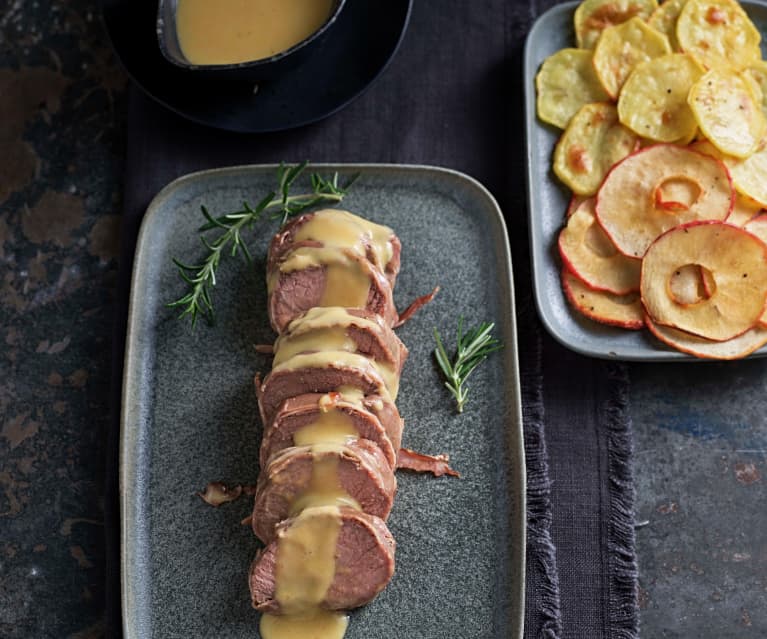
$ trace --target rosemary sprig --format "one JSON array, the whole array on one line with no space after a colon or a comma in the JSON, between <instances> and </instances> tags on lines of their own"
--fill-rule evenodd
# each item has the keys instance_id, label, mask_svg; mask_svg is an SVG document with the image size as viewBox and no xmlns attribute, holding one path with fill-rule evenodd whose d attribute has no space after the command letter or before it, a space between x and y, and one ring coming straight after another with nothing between
<instances>
[{"instance_id":1,"label":"rosemary sprig","mask_svg":"<svg viewBox=\"0 0 767 639\"><path fill-rule=\"evenodd\" d=\"M467 379L474 370L492 353L503 348L502 342L491 335L494 323L481 322L478 326L471 328L464 333L463 326L463 316L458 321L457 344L452 362L448 355L438 330L434 328L434 335L437 346L434 351L435 358L446 379L445 385L453 396L457 404L457 411L461 414L468 399L468 389L465 385Z\"/></svg>"},{"instance_id":2,"label":"rosemary sprig","mask_svg":"<svg viewBox=\"0 0 767 639\"><path fill-rule=\"evenodd\" d=\"M185 295L166 306L182 309L179 317L190 316L193 327L200 315L213 324L215 316L210 290L216 285L216 275L222 256L229 254L233 257L240 253L249 263L252 259L242 233L250 229L269 211L269 220L280 220L280 225L284 225L288 219L323 203L337 203L343 200L349 189L358 176L354 175L341 186L337 172L330 178L325 178L316 173L311 173L311 192L291 195L289 190L308 165L307 161L292 166L281 163L277 172L278 189L268 194L254 207L244 201L241 209L218 217L213 217L204 205L200 207L206 222L197 230L207 254L201 262L189 265L173 257L173 262L178 267L180 276L189 288ZM211 240L205 234L215 230L221 231Z\"/></svg>"}]
</instances>

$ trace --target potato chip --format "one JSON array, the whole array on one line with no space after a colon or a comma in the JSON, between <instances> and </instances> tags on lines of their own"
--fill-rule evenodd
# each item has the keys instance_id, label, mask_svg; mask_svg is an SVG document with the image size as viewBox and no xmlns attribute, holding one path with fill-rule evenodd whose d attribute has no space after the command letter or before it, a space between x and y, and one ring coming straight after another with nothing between
<instances>
[{"instance_id":1,"label":"potato chip","mask_svg":"<svg viewBox=\"0 0 767 639\"><path fill-rule=\"evenodd\" d=\"M595 198L590 198L583 201L568 219L566 227L559 234L558 247L563 263L587 285L592 289L605 291L618 295L623 295L639 289L640 260L626 257L618 251L598 224L594 215Z\"/></svg>"},{"instance_id":2,"label":"potato chip","mask_svg":"<svg viewBox=\"0 0 767 639\"><path fill-rule=\"evenodd\" d=\"M729 70L712 69L700 78L691 88L688 98L689 103L699 127L708 140L723 153L740 158L747 158L757 150L767 129L767 121L747 81L740 75Z\"/></svg>"},{"instance_id":3,"label":"potato chip","mask_svg":"<svg viewBox=\"0 0 767 639\"><path fill-rule=\"evenodd\" d=\"M621 123L643 137L660 142L670 142L692 139L697 129L697 123L687 100L690 88L705 72L696 61L686 54L675 53L659 57L639 64L630 75L621 92L617 107Z\"/></svg>"},{"instance_id":4,"label":"potato chip","mask_svg":"<svg viewBox=\"0 0 767 639\"><path fill-rule=\"evenodd\" d=\"M606 91L613 99L617 99L624 82L637 64L672 52L667 37L648 26L641 18L635 17L619 25L606 28L598 40L594 50L594 68L599 79Z\"/></svg>"},{"instance_id":5,"label":"potato chip","mask_svg":"<svg viewBox=\"0 0 767 639\"><path fill-rule=\"evenodd\" d=\"M636 292L621 296L602 291L597 291L590 288L573 273L564 268L561 277L564 292L571 305L582 314L595 321L605 324L636 330L641 329L644 324L644 312L640 298Z\"/></svg>"},{"instance_id":6,"label":"potato chip","mask_svg":"<svg viewBox=\"0 0 767 639\"><path fill-rule=\"evenodd\" d=\"M701 219L725 220L732 208L733 194L728 173L724 165L715 159L687 148L669 144L657 144L634 153L613 168L606 177L597 194L596 216L603 228L619 250L627 256L642 257L651 243L660 235L678 224Z\"/></svg>"},{"instance_id":7,"label":"potato chip","mask_svg":"<svg viewBox=\"0 0 767 639\"><path fill-rule=\"evenodd\" d=\"M658 8L657 0L584 0L577 8L574 15L574 25L578 48L593 48L601 32L607 27L620 24L636 16L646 19Z\"/></svg>"},{"instance_id":8,"label":"potato chip","mask_svg":"<svg viewBox=\"0 0 767 639\"><path fill-rule=\"evenodd\" d=\"M733 67L738 70L748 67L761 57L760 46L761 35L745 12L735 0L688 0L684 6L677 21L676 34L681 49L689 53L707 68Z\"/></svg>"},{"instance_id":9,"label":"potato chip","mask_svg":"<svg viewBox=\"0 0 767 639\"><path fill-rule=\"evenodd\" d=\"M757 326L730 340L724 341L711 341L704 338L698 337L677 329L657 324L649 316L645 316L645 324L654 336L664 343L680 351L700 358L726 360L738 359L748 355L767 343L767 328Z\"/></svg>"},{"instance_id":10,"label":"potato chip","mask_svg":"<svg viewBox=\"0 0 767 639\"><path fill-rule=\"evenodd\" d=\"M749 78L755 81L760 90L761 102L763 112L767 117L767 62L763 60L759 60L749 67L745 72Z\"/></svg>"},{"instance_id":11,"label":"potato chip","mask_svg":"<svg viewBox=\"0 0 767 639\"><path fill-rule=\"evenodd\" d=\"M590 50L572 49L560 49L544 61L536 77L537 101L537 110L539 118L543 121L564 129L572 117L583 106L588 103L606 101L609 97L601 86L593 67L593 54Z\"/></svg>"},{"instance_id":12,"label":"potato chip","mask_svg":"<svg viewBox=\"0 0 767 639\"><path fill-rule=\"evenodd\" d=\"M678 17L686 1L687 0L665 0L651 15L647 21L650 26L665 35L668 39L673 51L677 51L680 49L676 36L676 25Z\"/></svg>"},{"instance_id":13,"label":"potato chip","mask_svg":"<svg viewBox=\"0 0 767 639\"><path fill-rule=\"evenodd\" d=\"M656 239L643 257L640 289L643 303L648 314L655 323L673 327L715 341L723 341L737 337L756 325L764 310L767 293L767 245L755 236L742 229L723 222L702 221L676 226ZM698 266L708 270L713 277L714 287L709 296L692 305L681 304L671 295L669 284L676 270L688 265Z\"/></svg>"},{"instance_id":14,"label":"potato chip","mask_svg":"<svg viewBox=\"0 0 767 639\"><path fill-rule=\"evenodd\" d=\"M693 145L694 149L712 156L722 161L728 169L732 179L733 186L740 195L747 197L763 207L767 207L767 146L761 148L748 158L744 160L728 156L722 153L707 140L696 141Z\"/></svg>"},{"instance_id":15,"label":"potato chip","mask_svg":"<svg viewBox=\"0 0 767 639\"><path fill-rule=\"evenodd\" d=\"M637 136L620 124L615 106L604 103L596 103L583 106L573 118L555 148L553 168L554 172L571 190L580 195L594 195L610 167L635 149L638 143Z\"/></svg>"}]
</instances>

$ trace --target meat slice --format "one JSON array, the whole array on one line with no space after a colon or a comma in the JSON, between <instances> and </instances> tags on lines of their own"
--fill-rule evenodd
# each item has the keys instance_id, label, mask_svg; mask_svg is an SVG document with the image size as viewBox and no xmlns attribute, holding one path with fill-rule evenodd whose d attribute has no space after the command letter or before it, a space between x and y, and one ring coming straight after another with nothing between
<instances>
[{"instance_id":1,"label":"meat slice","mask_svg":"<svg viewBox=\"0 0 767 639\"><path fill-rule=\"evenodd\" d=\"M332 253L326 252L313 255L308 253L312 247L299 247L285 254L282 260L267 272L268 312L272 328L280 334L290 321L311 308L320 306L339 305L338 299L331 295L329 268L343 269L354 279L360 278L365 281L368 295L361 300L359 306L380 315L390 327L398 321L398 314L394 303L391 283L384 273L365 257L345 249L338 249Z\"/></svg>"},{"instance_id":2,"label":"meat slice","mask_svg":"<svg viewBox=\"0 0 767 639\"><path fill-rule=\"evenodd\" d=\"M286 399L308 393L330 393L346 387L357 389L365 396L374 395L382 396L392 402L396 399L399 381L399 377L397 373L362 355L345 351L324 351L315 353L297 355L274 367L262 382L259 375L254 379L263 424L267 425L271 423L279 407Z\"/></svg>"},{"instance_id":3,"label":"meat slice","mask_svg":"<svg viewBox=\"0 0 767 639\"><path fill-rule=\"evenodd\" d=\"M363 354L394 369L399 376L408 355L408 350L399 338L380 316L366 309L335 307L314 307L291 321L274 345L275 365L297 353L327 349L334 341L342 342L338 346Z\"/></svg>"},{"instance_id":4,"label":"meat slice","mask_svg":"<svg viewBox=\"0 0 767 639\"><path fill-rule=\"evenodd\" d=\"M389 465L394 468L397 462L397 451L401 443L403 423L396 406L391 402L379 396L360 397L356 398L347 394L337 393L310 393L286 399L279 408L272 422L264 431L260 454L260 467L265 468L270 458L281 450L295 445L294 436L302 429L316 423L322 414L330 410L340 411L347 417L357 434L357 438L369 440L380 448Z\"/></svg>"},{"instance_id":5,"label":"meat slice","mask_svg":"<svg viewBox=\"0 0 767 639\"><path fill-rule=\"evenodd\" d=\"M334 209L324 209L318 211L304 214L290 221L273 237L268 250L267 271L272 271L288 252L300 247L322 247L328 243L328 236L332 236L331 242L336 246L354 250L380 269L384 274L393 289L400 266L401 242L390 228L372 223L348 212ZM340 225L342 232L337 232ZM388 256L386 263L381 263ZM385 240L387 246L382 246Z\"/></svg>"},{"instance_id":6,"label":"meat slice","mask_svg":"<svg viewBox=\"0 0 767 639\"><path fill-rule=\"evenodd\" d=\"M386 519L391 509L396 489L394 473L380 449L369 440L357 440L344 445L327 445L292 447L285 449L273 458L259 476L252 518L252 526L255 534L267 544L274 538L276 524L290 516L291 511L300 509L300 499L311 494L319 496L321 500L339 501L351 499L357 503L364 512ZM323 469L323 461L332 472L329 482Z\"/></svg>"},{"instance_id":7,"label":"meat slice","mask_svg":"<svg viewBox=\"0 0 767 639\"><path fill-rule=\"evenodd\" d=\"M365 605L384 589L393 576L394 570L395 542L387 526L380 518L346 507L340 507L338 515L341 519L341 525L336 542L335 560L336 564L335 575L320 607L330 610L346 610ZM272 542L257 555L250 568L249 583L253 606L260 611L279 614L282 608L276 598L276 568L280 552L279 537L295 523L294 518L280 524L276 540ZM313 516L312 509L308 509L301 516Z\"/></svg>"}]
</instances>

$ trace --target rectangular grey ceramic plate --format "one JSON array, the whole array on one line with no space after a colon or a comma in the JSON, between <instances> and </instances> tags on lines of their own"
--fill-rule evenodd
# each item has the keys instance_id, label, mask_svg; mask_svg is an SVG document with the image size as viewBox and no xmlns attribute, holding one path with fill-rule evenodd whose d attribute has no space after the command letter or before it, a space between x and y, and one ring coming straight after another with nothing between
<instances>
[{"instance_id":1,"label":"rectangular grey ceramic plate","mask_svg":"<svg viewBox=\"0 0 767 639\"><path fill-rule=\"evenodd\" d=\"M431 167L376 165L316 166L320 172L361 173L343 207L394 228L403 242L402 267L394 295L399 309L439 283L440 295L397 332L410 349L397 404L406 422L403 445L427 453L449 452L461 479L398 473L399 490L389 524L398 543L396 577L373 603L352 613L347 638L468 639L522 637L525 540L525 481L510 254L504 221L492 196L474 180L455 172ZM270 361L252 346L273 341L265 308L264 255L274 225L263 224L252 236L253 266L228 258L221 267L214 296L219 318L216 327L199 324L195 330L163 305L185 292L170 259L177 255L192 263L202 256L195 228L201 223L200 204L217 213L236 209L243 200L256 201L274 187L275 166L251 166L196 173L173 182L154 199L146 214L138 242L132 288L123 395L121 458L123 603L126 639L257 638L258 614L251 608L245 574L258 546L251 532L239 522L250 513L251 500L244 498L214 510L193 494L214 479L253 485L259 472L257 454L261 431L252 381L254 373L269 371ZM432 360L434 326L451 337L460 314L471 321L492 320L506 347L474 372L467 411L457 416Z\"/></svg>"},{"instance_id":2,"label":"rectangular grey ceramic plate","mask_svg":"<svg viewBox=\"0 0 767 639\"><path fill-rule=\"evenodd\" d=\"M577 352L594 357L641 361L703 361L673 350L653 338L647 330L630 331L598 324L580 316L571 309L564 296L560 283L560 262L556 247L556 242L569 200L569 192L557 179L551 170L552 153L561 131L538 120L536 114L535 76L544 59L562 47L574 47L573 14L578 2L570 2L552 8L537 19L526 41L524 67L528 172L528 200L530 219L530 235L535 297L539 315L550 334L565 346ZM740 2L763 35L767 34L767 5L754 2ZM749 357L767 356L767 348L763 348ZM763 38L763 50L767 38Z\"/></svg>"}]
</instances>

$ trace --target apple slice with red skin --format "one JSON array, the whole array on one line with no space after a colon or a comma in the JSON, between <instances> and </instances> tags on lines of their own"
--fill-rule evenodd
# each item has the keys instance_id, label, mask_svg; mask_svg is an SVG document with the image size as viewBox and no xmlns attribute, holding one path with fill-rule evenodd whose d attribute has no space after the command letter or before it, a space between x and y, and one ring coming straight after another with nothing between
<instances>
[{"instance_id":1,"label":"apple slice with red skin","mask_svg":"<svg viewBox=\"0 0 767 639\"><path fill-rule=\"evenodd\" d=\"M582 201L568 219L566 227L560 232L558 243L559 252L564 265L591 288L605 291L618 295L624 295L630 292L639 290L639 277L642 261L620 254L596 221L594 214L595 198L589 198Z\"/></svg>"},{"instance_id":2,"label":"apple slice with red skin","mask_svg":"<svg viewBox=\"0 0 767 639\"><path fill-rule=\"evenodd\" d=\"M588 318L600 323L632 330L641 329L644 325L643 317L644 313L640 298L636 292L621 296L615 295L608 292L591 289L573 273L564 267L561 272L561 278L564 292L569 302L575 309Z\"/></svg>"},{"instance_id":3,"label":"apple slice with red skin","mask_svg":"<svg viewBox=\"0 0 767 639\"><path fill-rule=\"evenodd\" d=\"M763 314L767 297L767 244L744 229L722 222L703 221L687 223L673 228L656 239L646 252L642 264L640 292L645 309L655 323L677 328L689 333L715 341L729 340L752 328ZM680 304L670 292L670 281L676 271L686 265L697 265L709 271L713 280L711 295L693 304Z\"/></svg>"},{"instance_id":4,"label":"apple slice with red skin","mask_svg":"<svg viewBox=\"0 0 767 639\"><path fill-rule=\"evenodd\" d=\"M594 198L592 197L594 196L588 197L580 195L574 193L569 201L568 206L566 213L566 218L569 218L578 208L584 201Z\"/></svg>"},{"instance_id":5,"label":"apple slice with red skin","mask_svg":"<svg viewBox=\"0 0 767 639\"><path fill-rule=\"evenodd\" d=\"M744 229L755 235L767 244L767 214L761 214L749 220L744 226ZM759 324L763 326L767 326L767 308L760 318Z\"/></svg>"},{"instance_id":6,"label":"apple slice with red skin","mask_svg":"<svg viewBox=\"0 0 767 639\"><path fill-rule=\"evenodd\" d=\"M725 220L733 207L734 193L728 171L722 162L712 157L687 148L670 144L656 144L642 149L630 155L615 165L606 176L597 193L596 214L597 220L620 252L630 257L641 258L651 243L661 234L677 225L696 220Z\"/></svg>"},{"instance_id":7,"label":"apple slice with red skin","mask_svg":"<svg viewBox=\"0 0 767 639\"><path fill-rule=\"evenodd\" d=\"M726 360L738 359L748 355L767 343L767 328L759 324L738 336L726 341L713 341L693 335L677 329L657 324L647 315L645 319L645 323L652 334L662 342L680 351L700 358Z\"/></svg>"}]
</instances>

